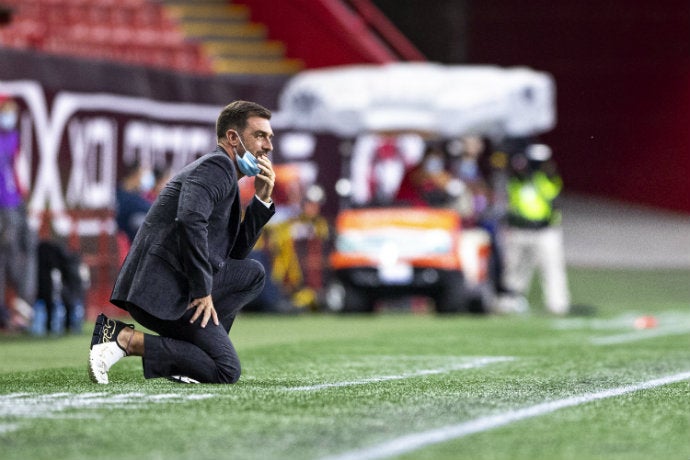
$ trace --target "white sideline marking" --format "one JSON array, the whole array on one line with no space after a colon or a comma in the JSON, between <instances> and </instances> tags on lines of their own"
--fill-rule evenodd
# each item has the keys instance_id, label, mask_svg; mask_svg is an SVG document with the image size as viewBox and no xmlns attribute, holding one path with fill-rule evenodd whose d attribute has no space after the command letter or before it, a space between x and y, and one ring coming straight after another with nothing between
<instances>
[{"instance_id":1,"label":"white sideline marking","mask_svg":"<svg viewBox=\"0 0 690 460\"><path fill-rule=\"evenodd\" d=\"M326 460L363 460L378 459L405 454L429 445L445 442L473 434L494 429L518 421L547 414L564 408L576 406L597 400L609 398L690 379L690 371L653 379L640 383L567 398L543 403L528 407L481 418L424 432L404 436L367 448L343 453L339 455L327 457Z\"/></svg>"},{"instance_id":2,"label":"white sideline marking","mask_svg":"<svg viewBox=\"0 0 690 460\"><path fill-rule=\"evenodd\" d=\"M624 332L605 336L589 337L589 343L596 345L608 345L619 344L672 335L678 335L690 333L690 316L689 312L669 311L665 311L654 314L658 321L658 327L647 329L635 329L635 320L647 313L641 312L629 312L613 318L604 319L594 318L571 318L555 320L553 324L555 329L562 330L587 329L600 331L623 328Z\"/></svg>"},{"instance_id":3,"label":"white sideline marking","mask_svg":"<svg viewBox=\"0 0 690 460\"><path fill-rule=\"evenodd\" d=\"M8 433L11 432L15 431L19 429L19 426L16 424L0 424L0 434Z\"/></svg>"},{"instance_id":4,"label":"white sideline marking","mask_svg":"<svg viewBox=\"0 0 690 460\"><path fill-rule=\"evenodd\" d=\"M433 369L421 370L403 374L373 377L365 379L350 381L337 382L286 388L290 391L314 391L331 388L353 386L395 380L400 380L417 377L430 375L434 375L461 370L482 367L494 363L510 361L515 359L511 357L483 357L460 364Z\"/></svg>"},{"instance_id":5,"label":"white sideline marking","mask_svg":"<svg viewBox=\"0 0 690 460\"><path fill-rule=\"evenodd\" d=\"M631 332L614 335L601 337L596 337L590 338L590 343L597 345L605 345L618 344L642 340L670 335L678 335L690 332L690 325L679 325L677 326L673 326L661 327L653 329L636 330Z\"/></svg>"},{"instance_id":6,"label":"white sideline marking","mask_svg":"<svg viewBox=\"0 0 690 460\"><path fill-rule=\"evenodd\" d=\"M210 393L184 395L171 393L157 394L147 394L139 392L116 394L101 392L91 392L78 394L65 392L46 394L19 392L8 394L0 395L0 434L16 431L22 428L22 423L10 423L27 419L52 419L99 418L103 415L96 412L103 408L111 408L120 409L136 407L143 407L151 403L181 403L215 397Z\"/></svg>"}]
</instances>

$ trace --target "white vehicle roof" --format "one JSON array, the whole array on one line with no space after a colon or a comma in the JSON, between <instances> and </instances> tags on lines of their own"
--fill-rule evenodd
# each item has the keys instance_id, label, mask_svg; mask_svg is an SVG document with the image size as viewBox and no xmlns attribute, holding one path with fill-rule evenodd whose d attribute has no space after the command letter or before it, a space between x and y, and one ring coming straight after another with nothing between
<instances>
[{"instance_id":1,"label":"white vehicle roof","mask_svg":"<svg viewBox=\"0 0 690 460\"><path fill-rule=\"evenodd\" d=\"M430 63L394 63L383 65L354 65L303 71L290 79L279 96L279 105L272 122L277 128L333 133L344 137L353 137L365 132L390 131L417 131L434 133L441 136L452 137L470 133L493 134L499 136L530 136L551 130L556 124L555 95L555 84L551 75L524 67L504 68L493 66L446 65Z\"/></svg>"}]
</instances>

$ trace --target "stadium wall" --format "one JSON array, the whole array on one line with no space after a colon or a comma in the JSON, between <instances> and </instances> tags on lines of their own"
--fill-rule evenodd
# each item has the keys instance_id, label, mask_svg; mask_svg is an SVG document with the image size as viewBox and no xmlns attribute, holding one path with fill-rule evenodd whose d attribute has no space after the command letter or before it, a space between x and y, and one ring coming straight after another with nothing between
<instances>
[{"instance_id":1,"label":"stadium wall","mask_svg":"<svg viewBox=\"0 0 690 460\"><path fill-rule=\"evenodd\" d=\"M659 2L645 2L578 0L558 1L542 0L520 3L504 0L471 2L467 48L469 62L505 65L525 65L552 73L557 84L558 126L545 139L554 146L554 151L563 171L568 189L635 202L682 212L690 212L690 50L690 4L682 0L666 0Z\"/></svg>"}]
</instances>

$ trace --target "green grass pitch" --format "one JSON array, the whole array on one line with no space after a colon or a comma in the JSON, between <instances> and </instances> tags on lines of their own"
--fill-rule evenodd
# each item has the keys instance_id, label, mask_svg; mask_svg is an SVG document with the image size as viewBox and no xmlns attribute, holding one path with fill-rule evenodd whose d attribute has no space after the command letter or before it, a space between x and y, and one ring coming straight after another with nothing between
<instances>
[{"instance_id":1,"label":"green grass pitch","mask_svg":"<svg viewBox=\"0 0 690 460\"><path fill-rule=\"evenodd\" d=\"M237 386L183 385L161 380L143 380L140 358L127 358L111 369L109 386L90 383L86 369L91 324L85 325L84 334L57 338L0 337L0 459L350 459L385 458L422 459L690 459L690 270L640 271L570 269L570 283L575 303L596 305L594 316L552 318L543 312L535 285L532 314L518 317L499 316L479 317L387 312L370 316L299 315L290 317L241 315L231 333L243 362L243 375ZM653 314L659 325L649 329L635 329L635 317Z\"/></svg>"}]
</instances>

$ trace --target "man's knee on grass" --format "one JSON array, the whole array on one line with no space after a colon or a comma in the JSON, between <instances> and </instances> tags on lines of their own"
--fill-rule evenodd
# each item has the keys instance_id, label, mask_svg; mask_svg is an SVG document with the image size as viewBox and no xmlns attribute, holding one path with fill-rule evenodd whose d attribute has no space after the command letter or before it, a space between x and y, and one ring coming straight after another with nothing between
<instances>
[{"instance_id":1,"label":"man's knee on grass","mask_svg":"<svg viewBox=\"0 0 690 460\"><path fill-rule=\"evenodd\" d=\"M218 383L225 384L234 384L238 382L240 378L241 373L241 369L239 365L234 366L219 366L217 371Z\"/></svg>"}]
</instances>

